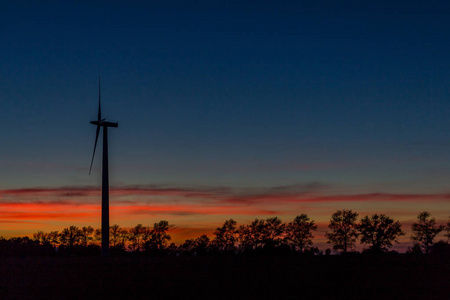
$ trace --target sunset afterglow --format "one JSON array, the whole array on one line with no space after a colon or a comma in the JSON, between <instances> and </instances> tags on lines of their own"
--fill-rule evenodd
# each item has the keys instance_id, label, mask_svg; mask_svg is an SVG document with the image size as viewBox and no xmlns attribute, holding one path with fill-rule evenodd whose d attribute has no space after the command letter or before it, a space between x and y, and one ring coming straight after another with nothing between
<instances>
[{"instance_id":1,"label":"sunset afterglow","mask_svg":"<svg viewBox=\"0 0 450 300\"><path fill-rule=\"evenodd\" d=\"M327 229L330 212L349 207L359 213L361 217L378 213L384 213L401 221L405 231L409 232L409 227L420 211L428 210L438 219L445 220L447 216L442 207L448 207L449 194L375 194L331 195L328 188L315 184L278 187L266 189L234 189L221 187L213 188L135 187L111 189L111 224L118 224L122 227L129 228L139 223L148 226L160 220L169 220L174 242L180 243L189 238L195 238L202 234L212 235L213 230L229 218L237 220L239 224L247 224L256 218L266 218L276 216L287 222L291 221L297 214L306 213L318 223L317 241L325 247L323 234ZM99 188L59 188L57 189L35 189L1 190L0 216L6 237L16 235L16 230L30 234L40 230L47 231L56 230L70 225L99 227L100 219ZM402 249L409 245L409 237L404 237Z\"/></svg>"},{"instance_id":2,"label":"sunset afterglow","mask_svg":"<svg viewBox=\"0 0 450 300\"><path fill-rule=\"evenodd\" d=\"M1 54L0 83L0 237L32 236L37 231L60 231L71 225L101 227L102 144L98 143L91 176L89 172L96 130L89 122L97 119L100 75L101 83L102 118L121 125L108 131L109 145L110 222L128 229L138 224L149 226L167 219L172 240L177 244L204 234L213 237L214 230L230 218L242 226L256 219L277 217L286 223L305 213L319 225L313 243L323 250L329 247L324 236L332 214L338 210L351 209L359 214L358 219L378 213L385 214L400 222L406 234L394 248L403 251L411 246L411 226L420 212L427 211L443 226L450 216L450 34L447 4L366 3L308 2L236 1L168 4L140 1L127 5L121 2L30 1L23 5L10 1L0 9Z\"/></svg>"}]
</instances>

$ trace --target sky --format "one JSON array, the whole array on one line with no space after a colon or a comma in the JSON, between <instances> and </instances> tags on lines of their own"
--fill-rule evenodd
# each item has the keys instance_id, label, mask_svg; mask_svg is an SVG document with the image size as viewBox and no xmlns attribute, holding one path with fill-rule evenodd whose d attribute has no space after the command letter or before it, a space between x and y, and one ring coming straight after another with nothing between
<instances>
[{"instance_id":1,"label":"sky","mask_svg":"<svg viewBox=\"0 0 450 300\"><path fill-rule=\"evenodd\" d=\"M401 222L407 233L419 213L427 209L443 225L450 215L450 55L450 5L444 1L319 1L283 1L62 1L4 1L0 6L0 235L5 237L29 235L37 231L59 230L70 225L100 227L101 143L96 154L92 174L88 175L96 128L88 122L97 118L98 80L101 76L102 116L120 126L109 130L111 224L130 227L140 223L149 226L160 220L168 220L175 243L212 231L227 219L233 218L240 224L247 224L256 218L280 217L285 223L304 212L319 224L317 244L326 247L323 235L332 213L339 209L351 209L363 216L382 212ZM407 234L399 247L411 245Z\"/></svg>"}]
</instances>

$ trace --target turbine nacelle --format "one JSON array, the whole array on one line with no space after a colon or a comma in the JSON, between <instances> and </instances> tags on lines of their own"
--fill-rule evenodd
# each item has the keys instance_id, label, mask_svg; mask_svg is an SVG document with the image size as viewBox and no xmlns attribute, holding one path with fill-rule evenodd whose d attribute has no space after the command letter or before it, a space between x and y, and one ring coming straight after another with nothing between
<instances>
[{"instance_id":1,"label":"turbine nacelle","mask_svg":"<svg viewBox=\"0 0 450 300\"><path fill-rule=\"evenodd\" d=\"M112 122L108 122L103 119L104 120L96 121L90 121L91 124L99 126L108 127L118 127L118 122L114 123Z\"/></svg>"}]
</instances>

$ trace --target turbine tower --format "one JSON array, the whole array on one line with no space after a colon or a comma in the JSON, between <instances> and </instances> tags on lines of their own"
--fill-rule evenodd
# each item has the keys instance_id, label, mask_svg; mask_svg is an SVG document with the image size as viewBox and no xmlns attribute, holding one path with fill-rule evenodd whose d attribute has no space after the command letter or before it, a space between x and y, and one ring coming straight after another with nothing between
<instances>
[{"instance_id":1,"label":"turbine tower","mask_svg":"<svg viewBox=\"0 0 450 300\"><path fill-rule=\"evenodd\" d=\"M98 139L101 126L103 129L103 148L102 171L102 221L101 226L102 230L101 251L101 255L104 257L109 256L109 193L108 150L108 144L107 127L118 127L118 122L116 123L108 122L101 118L100 83L100 77L99 79L99 101L98 116L98 120L89 122L92 124L97 126L96 135L93 154L90 167L89 174L91 173L94 158Z\"/></svg>"}]
</instances>

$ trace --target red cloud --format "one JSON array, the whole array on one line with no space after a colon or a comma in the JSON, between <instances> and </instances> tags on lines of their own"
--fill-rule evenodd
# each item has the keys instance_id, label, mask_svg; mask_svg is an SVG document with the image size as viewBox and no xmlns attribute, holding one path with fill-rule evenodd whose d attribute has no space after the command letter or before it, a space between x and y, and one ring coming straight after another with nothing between
<instances>
[{"instance_id":1,"label":"red cloud","mask_svg":"<svg viewBox=\"0 0 450 300\"><path fill-rule=\"evenodd\" d=\"M0 220L6 220L10 221L17 220L67 220L91 218L97 218L100 214L101 205L87 204L81 204L72 202L24 203L0 203ZM205 206L196 204L170 205L149 205L145 204L133 205L117 205L111 204L111 213L132 219L139 215L143 216L154 215L172 215L176 216L197 215L270 215L278 214L272 210L258 209L241 207L218 205Z\"/></svg>"},{"instance_id":2,"label":"red cloud","mask_svg":"<svg viewBox=\"0 0 450 300\"><path fill-rule=\"evenodd\" d=\"M234 190L225 187L211 188L183 188L154 186L146 187L136 187L112 188L111 191L112 202L117 201L117 203L142 203L142 200L137 198L133 200L120 200L124 196L130 197L137 196L159 196L169 197L180 200L177 202L185 202L192 203L204 199L216 206L225 204L234 205L258 205L264 203L314 202L359 201L359 202L370 201L433 201L447 202L450 201L450 194L401 194L379 193L352 194L328 195L324 184L316 183L303 185L284 186L255 190L249 194L250 189L238 190ZM37 202L58 203L71 205L92 202L92 196L100 196L100 188L84 187L86 188L64 188L50 189L40 188L28 189L0 190L0 196L5 199L11 202ZM74 201L60 200L65 199L78 198ZM181 200L186 197L190 200Z\"/></svg>"},{"instance_id":3,"label":"red cloud","mask_svg":"<svg viewBox=\"0 0 450 300\"><path fill-rule=\"evenodd\" d=\"M85 219L88 217L97 217L99 213L77 212L56 213L50 212L35 212L31 211L32 212L6 213L0 212L0 218L4 219L15 220L47 220L45 221L54 220L78 220Z\"/></svg>"},{"instance_id":4,"label":"red cloud","mask_svg":"<svg viewBox=\"0 0 450 300\"><path fill-rule=\"evenodd\" d=\"M17 224L15 223L20 224L37 224L41 225L46 223L38 222L22 221L13 221L15 220L1 221L0 219L0 223L12 223Z\"/></svg>"},{"instance_id":5,"label":"red cloud","mask_svg":"<svg viewBox=\"0 0 450 300\"><path fill-rule=\"evenodd\" d=\"M117 217L130 220L152 216L173 216L178 220L184 216L188 217L194 215L231 217L237 215L252 217L258 217L272 215L295 215L300 208L304 213L313 208L299 207L299 203L305 203L309 206L314 203L331 203L348 202L393 202L450 203L450 194L402 194L380 193L352 194L326 195L330 191L325 184L315 183L299 185L283 186L262 189L248 189L234 190L224 187L216 187L208 188L202 187L186 188L155 186L111 188L111 212ZM0 221L5 222L35 220L72 220L77 219L81 222L87 218L98 218L100 214L100 188L87 187L75 188L68 188L44 188L5 190L0 190ZM325 206L319 210L315 209L315 217L330 215L334 211L327 211ZM387 215L409 216L409 213L386 211Z\"/></svg>"}]
</instances>

